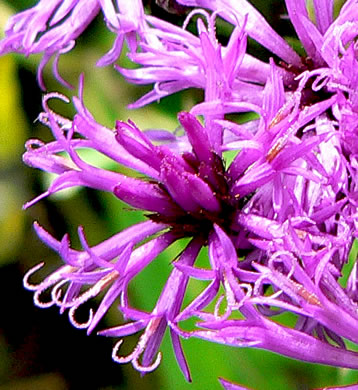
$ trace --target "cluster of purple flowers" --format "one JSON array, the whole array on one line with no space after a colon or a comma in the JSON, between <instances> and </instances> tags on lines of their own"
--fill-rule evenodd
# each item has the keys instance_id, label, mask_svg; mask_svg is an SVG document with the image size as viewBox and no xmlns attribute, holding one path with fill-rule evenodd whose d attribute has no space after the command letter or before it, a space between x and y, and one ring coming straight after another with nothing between
<instances>
[{"instance_id":1,"label":"cluster of purple flowers","mask_svg":"<svg viewBox=\"0 0 358 390\"><path fill-rule=\"evenodd\" d=\"M358 0L347 0L335 18L333 0L313 0L312 10L308 10L305 0L285 0L288 14L307 56L300 57L247 0L177 0L183 6L188 7L188 16L183 26L179 27L145 13L141 1L109 0L41 0L38 5L12 17L0 46L0 52L44 53L38 74L41 87L45 88L41 75L44 65L54 56L54 74L63 84L57 68L58 57L73 47L76 39L98 13L102 12L108 27L116 36L113 47L97 64L102 66L115 63L126 40L129 58L139 66L134 69L116 68L131 84L155 84L151 91L130 106L138 108L187 88L204 90L204 100L187 112L180 112L177 119L185 134L179 137L170 132L156 131L143 132L132 122L117 122L113 131L97 123L83 104L81 77L78 97L72 99L77 113L71 121L48 108L48 99L57 98L69 102L63 95L52 93L45 94L40 119L53 133L54 141L45 144L38 140L28 140L24 157L25 164L57 175L47 191L24 206L30 206L44 197L73 186L83 186L110 192L133 208L144 210L147 220L124 230L95 246L89 247L81 227L78 231L83 251L71 249L67 235L59 242L36 223L35 230L42 241L59 253L65 264L38 285L31 284L29 278L42 264L29 271L25 278L25 287L34 291L35 304L42 307L57 305L61 311L68 309L71 323L91 333L114 302L119 299L119 309L127 320L125 324L103 330L99 334L118 338L144 331L131 355L121 357L119 340L113 351L113 359L121 363L130 362L141 372L151 371L159 365L161 357L159 349L165 330L169 328L177 361L186 378L191 380L180 339L194 337L233 346L260 348L305 361L358 369L358 353L346 349L346 339L358 345L358 268L354 258L346 284L342 283L342 269L347 264L358 228ZM189 239L186 247L172 265L172 271L151 313L131 307L127 291L131 280L169 246L182 238ZM142 177L132 177L90 165L77 152L83 149L93 149L120 164L140 173ZM75 320L76 308L105 290L104 298L85 324ZM272 52L273 58L268 64L246 53L247 35ZM208 281L207 287L187 306L182 305L190 278ZM216 38L215 23L218 16L235 26L225 47ZM244 123L233 122L227 114L256 112L260 118ZM285 312L293 313L297 321L293 329L282 325L274 317ZM208 267L204 269L194 265L202 247L208 247ZM192 317L200 319L194 329L183 331L181 322ZM196 34L189 32L186 26L196 16ZM225 151L237 152L230 165L225 160ZM51 289L51 301L42 302L41 295ZM228 382L222 381L224 387L233 388Z\"/></svg>"}]
</instances>

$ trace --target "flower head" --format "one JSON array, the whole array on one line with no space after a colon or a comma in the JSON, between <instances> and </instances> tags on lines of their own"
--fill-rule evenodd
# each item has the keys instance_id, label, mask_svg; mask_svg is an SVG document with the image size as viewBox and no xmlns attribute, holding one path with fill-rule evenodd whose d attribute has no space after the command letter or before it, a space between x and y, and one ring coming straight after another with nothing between
<instances>
[{"instance_id":1,"label":"flower head","mask_svg":"<svg viewBox=\"0 0 358 390\"><path fill-rule=\"evenodd\" d=\"M128 40L129 47L135 50L136 44L136 31L142 31L145 27L143 7L141 1L132 1L130 8L124 1L118 1L115 6L112 0L72 0L68 1L56 0L40 0L36 6L16 14L9 19L5 31L5 37L0 43L0 54L15 52L21 53L27 56L31 54L42 53L43 57L38 69L38 80L41 88L45 90L42 74L43 69L50 60L54 56L53 70L57 79L66 86L71 87L60 75L58 71L58 63L60 55L69 51L73 48L77 39L94 19L102 9L108 28L115 32L117 36L113 48L97 63L102 66L113 62L117 59L121 51L124 37Z\"/></svg>"},{"instance_id":2,"label":"flower head","mask_svg":"<svg viewBox=\"0 0 358 390\"><path fill-rule=\"evenodd\" d=\"M102 331L102 335L118 337L144 330L137 347L128 357L117 357L120 341L114 349L114 359L120 363L131 361L142 373L154 369L160 363L160 355L153 361L165 329L169 325L178 362L186 377L190 377L178 337L194 336L231 345L264 348L299 359L354 368L358 366L358 355L345 349L343 337L358 343L356 332L358 322L354 282L345 291L337 282L353 242L356 208L355 198L356 180L352 181L349 161L341 151L340 138L331 122L317 116L331 104L332 98L301 111L294 106L283 120L275 122L274 114L284 101L284 94L277 101L275 93L283 88L275 66L271 63L271 76L264 90L265 109L257 130L245 141L241 132L236 140L223 145L217 154L209 136L212 129L204 126L190 113L180 112L178 118L187 135L187 148L184 152L164 145L156 145L131 122L117 122L115 132L96 123L82 103L82 93L73 101L78 112L72 121L64 120L46 105L49 98L63 96L50 94L44 97L44 112L39 119L53 131L55 141L44 145L37 141L30 141L23 160L29 165L52 172L58 175L47 191L27 206L43 197L72 186L85 186L111 192L132 207L144 210L148 220L125 230L92 248L88 245L81 228L78 233L84 250L79 252L70 249L67 235L60 243L36 225L40 238L60 254L66 264L38 286L31 285L26 276L25 285L35 291L35 302L43 306L40 297L44 290L52 288L51 300L45 306L56 304L63 310L69 307L71 321L77 326L93 330L117 297L121 300L120 311L132 322ZM132 279L170 245L183 237L190 237L189 244L174 264L174 268L152 312L147 313L131 307L128 296L128 286ZM94 167L81 159L77 151L83 148L92 148L118 162L147 176L145 180ZM108 289L99 307L86 323L78 324L74 317L77 307L100 292ZM181 307L189 277L209 280L209 285L185 308ZM288 329L268 319L283 311L294 312L298 318L296 330ZM197 315L203 320L199 329L188 333L179 328L179 322ZM208 246L210 267L205 270L194 266L200 247ZM223 149L241 149L228 168L222 156ZM213 314L204 310L211 301L217 301ZM235 310L245 315L243 320L230 319ZM220 285L224 290L224 296L218 296ZM223 314L222 301L224 297L227 303ZM314 127L308 124L316 117Z\"/></svg>"},{"instance_id":3,"label":"flower head","mask_svg":"<svg viewBox=\"0 0 358 390\"><path fill-rule=\"evenodd\" d=\"M73 100L78 111L72 122L65 120L48 108L47 100L52 97L65 98L60 95L49 94L44 99L45 112L40 116L40 120L50 127L56 139L47 145L35 140L28 141L24 161L30 165L58 175L46 192L26 205L26 208L43 197L72 186L84 186L109 191L132 207L147 211L148 221L127 229L91 249L87 244L83 231L79 228L79 236L84 249L80 252L70 249L67 236L58 242L37 224L35 228L40 238L60 254L66 264L45 279L41 284L34 286L27 280L38 267L31 270L25 279L25 286L35 291L35 303L41 306L58 305L63 310L70 307L70 319L77 327L86 327L90 333L117 297L121 297L121 310L126 317L135 322L100 332L104 335L118 337L145 329L144 333L133 353L127 357L116 357L117 346L114 353L115 359L120 362L132 361L136 368L144 372L155 368L160 360L151 363L168 323L174 322L179 313L189 275L181 271L179 267L192 267L201 248L217 238L215 231L224 234L222 229L230 229L231 221L242 200L230 195L222 158L213 151L206 129L189 113L179 113L179 120L186 131L192 149L181 155L164 146L156 146L132 123L116 122L116 133L95 122L83 105L82 98ZM151 314L130 308L127 294L128 285L133 278L171 244L184 237L190 237L191 241L178 259L161 296ZM93 148L127 167L141 171L149 177L149 181L99 169L84 162L79 156L77 151L82 148ZM84 302L95 296L110 286L101 304L93 316L92 311L88 322L79 325L74 317L76 309ZM177 330L171 328L174 347L178 361L187 378L189 374L181 349ZM50 287L52 291L50 302L41 302L41 294ZM142 363L137 362L142 352L143 358ZM92 286L83 293L83 286ZM68 158L57 154L67 152ZM62 292L66 284L67 290ZM81 138L73 137L80 134Z\"/></svg>"},{"instance_id":4,"label":"flower head","mask_svg":"<svg viewBox=\"0 0 358 390\"><path fill-rule=\"evenodd\" d=\"M307 55L303 59L272 29L254 7L245 0L234 1L179 0L183 5L208 8L214 13L196 9L189 16L199 13L208 24L198 19L198 36L150 16L144 17L146 34L136 27L139 40L129 57L143 67L132 70L117 68L130 82L153 83L155 88L132 106L137 107L190 86L204 90L204 100L187 112L178 113L178 120L186 135L182 138L163 132L143 132L131 121L117 122L114 131L98 124L82 103L82 80L79 97L73 99L77 114L72 120L63 118L48 107L48 100L55 97L68 101L64 96L53 93L45 96L40 121L51 129L55 141L45 144L38 140L28 140L24 161L29 165L57 175L47 191L24 206L29 206L44 197L73 186L84 186L111 193L131 207L144 211L147 220L131 227L91 248L80 227L79 235L83 250L77 251L70 248L68 236L58 241L36 224L35 229L42 240L60 254L65 264L35 287L28 279L38 266L25 277L25 286L35 291L35 303L41 306L58 305L61 311L69 308L71 322L92 332L112 304L119 298L119 309L129 322L100 332L104 336L121 337L143 330L137 346L129 356L118 356L121 340L114 347L113 359L121 363L130 362L143 373L155 369L160 361L159 348L165 329L169 327L177 360L186 378L191 379L179 338L196 337L233 346L262 348L300 360L358 369L358 354L347 349L345 339L358 344L358 307L357 264L352 267L346 286L340 281L357 233L358 180L357 141L357 1L348 0L334 21L331 0L314 0L315 22L311 21L305 1L286 1L288 13ZM172 271L157 302L150 313L131 307L128 286L134 278L165 249L182 238L188 238L188 244L172 265ZM134 177L91 165L80 157L80 149L94 150L142 175ZM282 60L264 63L246 54L246 35L251 36ZM77 308L106 289L103 301L84 324L75 320ZM217 41L214 24L218 15L235 25L227 45L223 46ZM204 279L208 284L195 299L183 307L187 284L190 279ZM254 111L261 117L246 124L235 123L226 115ZM283 312L293 313L296 327L291 329L274 320ZM100 2L108 23L116 27L116 14L107 2ZM208 247L208 266L199 269L196 260L201 247ZM193 316L201 320L194 329L183 331L180 323ZM42 292L51 288L51 301L42 302ZM236 153L230 165L225 158L226 150Z\"/></svg>"},{"instance_id":5,"label":"flower head","mask_svg":"<svg viewBox=\"0 0 358 390\"><path fill-rule=\"evenodd\" d=\"M130 52L129 56L132 61L143 66L135 69L126 69L119 66L114 66L130 82L137 84L147 84L154 83L154 89L130 105L129 108L137 108L179 91L189 88L202 89L205 93L205 101L220 104L241 103L234 108L243 111L261 103L261 96L265 82L270 72L270 66L246 53L247 40L246 27L246 19L236 26L231 35L227 45L223 47L216 38L215 29L216 13L209 15L205 10L194 10L188 16L182 28L170 24L152 16L146 17L149 24L148 34L156 38L155 46L142 41L139 42L140 52ZM199 16L197 23L197 35L185 30L193 16Z\"/></svg>"}]
</instances>

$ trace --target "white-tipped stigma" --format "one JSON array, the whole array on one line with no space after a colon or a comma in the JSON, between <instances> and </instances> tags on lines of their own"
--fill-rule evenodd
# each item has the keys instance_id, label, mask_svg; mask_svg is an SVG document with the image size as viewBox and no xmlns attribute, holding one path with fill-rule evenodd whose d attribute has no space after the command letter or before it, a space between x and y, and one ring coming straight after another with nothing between
<instances>
[{"instance_id":1,"label":"white-tipped stigma","mask_svg":"<svg viewBox=\"0 0 358 390\"><path fill-rule=\"evenodd\" d=\"M214 311L214 315L216 319L220 319L221 317L219 312L220 310L220 306L222 302L225 297L224 295L221 295L218 299L215 305Z\"/></svg>"},{"instance_id":2,"label":"white-tipped stigma","mask_svg":"<svg viewBox=\"0 0 358 390\"><path fill-rule=\"evenodd\" d=\"M139 362L138 360L139 356L134 359L133 358L132 364L135 369L141 372L151 372L155 370L160 364L162 356L161 352L160 351L157 355L156 360L150 365L146 366L142 366Z\"/></svg>"},{"instance_id":3,"label":"white-tipped stigma","mask_svg":"<svg viewBox=\"0 0 358 390\"><path fill-rule=\"evenodd\" d=\"M247 283L240 283L240 287L242 290L246 290L246 292L244 296L236 306L235 309L239 310L252 296L253 292L253 289L251 285Z\"/></svg>"},{"instance_id":4,"label":"white-tipped stigma","mask_svg":"<svg viewBox=\"0 0 358 390\"><path fill-rule=\"evenodd\" d=\"M51 299L50 301L46 302L42 302L40 298L41 294L50 286L46 286L46 287L36 290L33 297L34 303L37 307L42 308L48 308L54 305L56 303Z\"/></svg>"},{"instance_id":5,"label":"white-tipped stigma","mask_svg":"<svg viewBox=\"0 0 358 390\"><path fill-rule=\"evenodd\" d=\"M191 19L196 15L200 15L204 17L208 23L209 19L210 21L210 17L209 13L202 9L194 9L188 14L182 26L182 29L185 31L189 24Z\"/></svg>"},{"instance_id":6,"label":"white-tipped stigma","mask_svg":"<svg viewBox=\"0 0 358 390\"><path fill-rule=\"evenodd\" d=\"M39 119L44 125L47 119L48 122L48 119L49 115L53 116L57 123L68 128L68 127L72 127L72 122L71 120L60 115L51 110L48 105L48 100L55 98L55 99L59 99L66 103L70 103L70 99L64 95L56 92L45 94L42 100L43 107L46 112L47 113L42 113L42 115L41 120L39 117ZM44 120L44 122L41 121Z\"/></svg>"},{"instance_id":7,"label":"white-tipped stigma","mask_svg":"<svg viewBox=\"0 0 358 390\"><path fill-rule=\"evenodd\" d=\"M75 318L75 313L79 306L73 306L69 311L69 319L72 325L79 329L85 329L89 327L93 319L93 311L91 308L89 311L89 317L87 321L83 323L78 322Z\"/></svg>"},{"instance_id":8,"label":"white-tipped stigma","mask_svg":"<svg viewBox=\"0 0 358 390\"><path fill-rule=\"evenodd\" d=\"M151 319L147 326L145 331L140 338L136 346L133 351L129 354L125 356L118 356L119 349L123 342L123 340L119 340L114 347L112 353L112 359L116 362L122 364L126 363L131 362L134 368L141 372L150 372L156 369L159 365L161 361L161 352L158 353L155 361L150 365L146 366L142 366L139 362L139 357L144 351L150 338L158 327L162 318L161 317L157 317Z\"/></svg>"},{"instance_id":9,"label":"white-tipped stigma","mask_svg":"<svg viewBox=\"0 0 358 390\"><path fill-rule=\"evenodd\" d=\"M231 315L233 307L229 305L227 299L224 309L224 313L221 315L219 311L220 311L220 306L223 300L226 298L225 295L221 295L215 305L214 312L214 316L215 320L224 320L228 318Z\"/></svg>"},{"instance_id":10,"label":"white-tipped stigma","mask_svg":"<svg viewBox=\"0 0 358 390\"><path fill-rule=\"evenodd\" d=\"M65 303L60 300L62 293L61 287L70 281L68 279L64 279L55 285L52 290L51 295L52 299L57 306L61 306L61 307L65 306Z\"/></svg>"},{"instance_id":11,"label":"white-tipped stigma","mask_svg":"<svg viewBox=\"0 0 358 390\"><path fill-rule=\"evenodd\" d=\"M50 307L55 304L60 305L64 305L60 300L60 293L59 288L65 283L69 281L66 279L62 281L62 274L73 271L75 268L71 266L67 265L64 266L59 269L46 278L44 281L36 285L29 282L29 278L37 271L44 266L44 263L39 263L28 271L25 275L23 279L23 284L25 288L31 291L34 291L34 301L35 305L41 308L46 308ZM54 286L51 292L51 300L47 302L41 301L40 297L50 286Z\"/></svg>"},{"instance_id":12,"label":"white-tipped stigma","mask_svg":"<svg viewBox=\"0 0 358 390\"><path fill-rule=\"evenodd\" d=\"M45 263L43 262L41 262L33 267L29 270L26 273L23 279L23 286L27 289L31 291L35 291L40 288L41 284L41 283L36 285L29 282L29 278L36 272L43 267Z\"/></svg>"},{"instance_id":13,"label":"white-tipped stigma","mask_svg":"<svg viewBox=\"0 0 358 390\"><path fill-rule=\"evenodd\" d=\"M116 362L122 364L128 363L134 360L137 355L141 353L143 351L139 351L140 347L138 343L134 350L129 354L125 356L118 356L118 352L123 342L121 338L115 345L112 351L112 359Z\"/></svg>"}]
</instances>

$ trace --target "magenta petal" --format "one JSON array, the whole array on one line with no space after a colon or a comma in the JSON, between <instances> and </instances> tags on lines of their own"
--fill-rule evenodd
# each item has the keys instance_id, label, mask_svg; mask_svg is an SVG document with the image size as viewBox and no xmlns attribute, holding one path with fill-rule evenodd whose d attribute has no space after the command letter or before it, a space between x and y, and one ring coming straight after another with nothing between
<instances>
[{"instance_id":1,"label":"magenta petal","mask_svg":"<svg viewBox=\"0 0 358 390\"><path fill-rule=\"evenodd\" d=\"M121 181L114 187L113 191L116 196L133 207L149 211L161 213L164 215L173 215L178 212L178 207L173 203L169 197L159 186L136 179L132 178L127 178L121 182Z\"/></svg>"},{"instance_id":2,"label":"magenta petal","mask_svg":"<svg viewBox=\"0 0 358 390\"><path fill-rule=\"evenodd\" d=\"M201 207L209 211L209 212L216 213L220 211L221 207L219 202L216 198L211 188L202 180L196 176L191 174L185 174L184 176L187 182L187 190L191 191L191 195L195 202Z\"/></svg>"},{"instance_id":3,"label":"magenta petal","mask_svg":"<svg viewBox=\"0 0 358 390\"><path fill-rule=\"evenodd\" d=\"M185 112L178 113L178 118L180 122L184 128L188 136L189 140L198 159L205 162L209 163L211 159L212 154L212 150L207 133L203 127L195 117L189 113Z\"/></svg>"},{"instance_id":4,"label":"magenta petal","mask_svg":"<svg viewBox=\"0 0 358 390\"><path fill-rule=\"evenodd\" d=\"M226 380L222 378L219 378L219 381L224 388L226 390L250 390L250 388L235 384Z\"/></svg>"},{"instance_id":5,"label":"magenta petal","mask_svg":"<svg viewBox=\"0 0 358 390\"><path fill-rule=\"evenodd\" d=\"M185 358L180 339L178 335L175 331L170 328L170 331L173 348L175 353L176 359L182 372L183 373L185 378L188 382L192 382L192 380L187 362Z\"/></svg>"},{"instance_id":6,"label":"magenta petal","mask_svg":"<svg viewBox=\"0 0 358 390\"><path fill-rule=\"evenodd\" d=\"M98 335L110 337L120 337L130 335L136 333L141 330L145 327L149 320L145 319L147 320L140 320L136 322L123 325L104 330L97 333Z\"/></svg>"}]
</instances>

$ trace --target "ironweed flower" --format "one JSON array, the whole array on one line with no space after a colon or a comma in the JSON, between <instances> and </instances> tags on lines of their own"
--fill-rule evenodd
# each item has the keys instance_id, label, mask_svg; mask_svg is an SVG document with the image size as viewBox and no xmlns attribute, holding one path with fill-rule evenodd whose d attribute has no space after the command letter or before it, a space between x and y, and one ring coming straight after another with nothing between
<instances>
[{"instance_id":1,"label":"ironweed flower","mask_svg":"<svg viewBox=\"0 0 358 390\"><path fill-rule=\"evenodd\" d=\"M77 39L99 13L101 8L108 28L117 35L113 48L97 62L101 66L114 62L118 57L121 51L124 38L126 39L130 49L136 50L136 33L145 31L144 12L142 2L138 0L131 1L130 7L126 1L116 1L114 5L112 0L72 0L68 1L58 0L40 0L36 6L16 14L9 19L5 31L5 37L0 43L0 54L15 52L21 53L27 56L31 54L42 53L43 57L38 69L38 80L42 89L46 90L42 75L43 69L53 56L53 72L58 81L66 86L71 87L60 75L58 71L58 63L60 55L70 51L74 46Z\"/></svg>"},{"instance_id":2,"label":"ironweed flower","mask_svg":"<svg viewBox=\"0 0 358 390\"><path fill-rule=\"evenodd\" d=\"M140 64L142 68L128 69L116 66L116 68L129 82L137 84L145 84L154 83L154 89L128 107L137 108L184 89L189 88L197 88L205 90L205 100L219 100L223 103L228 102L246 102L255 104L261 102L260 94L269 74L269 65L245 53L247 43L245 30L246 22L236 26L230 37L228 44L224 47L218 43L215 33L215 24L216 14L210 15L205 10L194 10L188 16L182 28L176 26L152 16L148 16L147 20L152 27L147 32L157 38L155 47L144 42L139 43L141 51L129 53L129 58L134 62ZM192 18L197 15L201 16L197 22L198 36L186 31L186 27ZM202 18L207 22L206 27Z\"/></svg>"},{"instance_id":3,"label":"ironweed flower","mask_svg":"<svg viewBox=\"0 0 358 390\"><path fill-rule=\"evenodd\" d=\"M357 191L355 142L348 142L357 136L357 46L355 40L358 23L357 14L358 6L356 1L346 1L337 18L333 21L333 2L323 0L314 2L316 24L309 19L305 1L286 1L289 16L309 57L300 59L289 46L276 44L280 38L247 1L229 2L188 1L180 0L181 4L208 8L234 24L245 23L245 32L285 61L279 67L271 66L272 73L266 84L256 133L248 137L245 130L226 121L218 122L236 129L241 140L225 146L241 150L227 172L234 183L230 192L237 196L252 196L237 219L238 225L250 232L248 240L255 248L242 262L236 275L242 283L247 282L252 288L247 304L255 304L261 314L270 317L288 310L299 315L295 330L288 330L270 321L272 333L264 331L266 320L245 314L246 320L218 320L205 313L199 313L205 321L200 325L209 329L195 332L198 337L233 345L252 343L258 348L264 348L303 360L322 362L321 357L325 355L325 363L352 367L356 357L346 350L343 337L357 343L357 288L355 264L345 288L338 282L357 233ZM206 115L214 110L218 115L234 112L234 105L217 100L200 104L192 109L192 113ZM332 341L336 346L325 354L325 349ZM245 276L242 270L249 271Z\"/></svg>"},{"instance_id":4,"label":"ironweed flower","mask_svg":"<svg viewBox=\"0 0 358 390\"><path fill-rule=\"evenodd\" d=\"M50 127L56 140L46 145L37 140L28 141L24 161L29 165L54 173L58 175L46 192L24 206L28 207L43 197L72 186L83 186L110 191L131 206L148 211L148 221L127 229L95 247L90 248L81 229L79 235L83 248L81 252L70 249L67 236L58 242L36 223L35 228L40 238L61 255L66 264L35 287L27 279L39 266L30 271L25 278L25 286L35 291L35 303L41 306L59 305L62 310L70 307L70 319L76 326L86 328L91 332L117 297L121 297L121 311L132 323L100 332L104 335L119 337L145 329L136 349L128 357L117 357L119 342L114 350L114 359L119 362L131 361L135 367L144 372L154 369L160 363L160 356L152 363L167 324L174 321L180 310L189 276L176 267L192 267L200 249L219 234L224 234L221 229L230 225L230 216L236 212L236 204L244 201L230 196L222 159L214 152L205 128L190 113L179 113L179 120L187 134L192 150L183 154L175 153L165 146L155 146L132 122L116 124L116 133L97 124L83 105L82 98L73 98L77 113L72 122L68 121L51 111L47 105L47 100L54 97L65 98L57 94L50 94L44 97L44 112L39 119ZM148 314L130 307L127 295L128 283L144 268L172 243L183 237L191 237L191 241L180 256L152 313ZM121 164L139 171L149 177L150 181L125 176L115 172L105 171L88 164L79 157L77 151L83 148L92 148L106 155ZM84 302L98 294L110 285L109 289L95 314L91 313L88 322L80 325L74 318L76 309ZM179 363L186 377L190 377L181 348L177 330L173 327L171 333L175 352ZM50 302L41 302L41 293L50 288L52 292ZM57 155L65 151L69 157ZM83 292L82 286L92 286ZM143 352L141 364L138 359ZM66 293L61 292L66 284ZM142 241L151 237L148 242Z\"/></svg>"},{"instance_id":5,"label":"ironweed flower","mask_svg":"<svg viewBox=\"0 0 358 390\"><path fill-rule=\"evenodd\" d=\"M352 368L358 368L358 354L346 350L343 337L357 343L358 316L354 282L344 290L338 283L340 272L347 259L356 231L355 224L356 208L355 197L357 181L353 179L349 161L341 151L340 137L333 123L320 117L312 125L308 123L331 104L332 98L301 111L295 109L268 131L265 119L261 120L256 133L248 140L238 140L223 144L222 148L241 150L228 168L209 137L210 128L205 127L190 113L179 113L178 118L188 137L188 151L179 152L164 145L155 146L132 122L116 122L116 133L96 123L83 104L81 91L79 98L73 98L77 113L72 122L63 118L48 109L47 99L57 97L66 100L62 95L50 94L44 97L44 112L39 119L51 129L56 141L46 144L33 140L28 142L24 160L28 165L58 174L46 192L26 205L26 208L43 197L72 186L84 186L111 192L132 207L145 210L148 221L129 228L92 248L88 245L81 229L79 235L83 248L80 252L70 249L67 236L61 241L54 240L42 227L34 225L39 237L61 255L66 264L35 287L27 281L38 265L25 278L25 287L35 290L35 302L41 306L58 305L62 311L69 307L71 321L77 326L92 331L117 297L121 300L120 311L132 322L99 332L107 336L120 337L145 329L133 353L125 357L118 357L119 341L112 354L117 362L130 362L143 373L156 368L160 361L160 355L153 361L165 329L169 325L178 362L186 377L190 377L178 337L197 337L230 345L263 348L298 359ZM183 237L190 237L191 241L178 259L157 303L150 314L130 307L127 291L129 282L168 246ZM92 148L121 164L145 174L149 180L130 177L92 166L81 159L77 151L83 148ZM271 74L263 96L267 108L263 116L272 124L270 113L277 112L284 98L282 83L275 66L271 63ZM102 292L105 288L109 288L95 314L91 312L88 322L80 325L75 319L75 312L82 303ZM181 308L188 278L199 278L210 282L200 295L185 308ZM268 318L289 310L297 315L297 329L289 329ZM203 320L198 329L186 333L179 328L179 322L196 315ZM200 269L193 265L202 246L208 246L210 269ZM50 302L41 302L41 294L50 287L52 293ZM217 306L213 313L203 310L213 300ZM241 321L230 316L237 310L245 317ZM292 128L304 129L299 136ZM275 95L278 90L282 91L281 100ZM221 286L225 295L217 297ZM67 157L58 154L66 151Z\"/></svg>"},{"instance_id":6,"label":"ironweed flower","mask_svg":"<svg viewBox=\"0 0 358 390\"><path fill-rule=\"evenodd\" d=\"M348 0L334 21L332 0L314 0L315 22L310 20L305 1L286 0L288 13L307 55L303 59L272 29L254 7L246 0L179 0L184 5L212 10L194 9L181 29L151 16L146 16L146 35L138 33L138 46L128 56L143 67L132 70L116 67L131 83L154 83L154 89L131 106L138 107L186 88L198 88L204 90L204 100L187 112L178 113L178 119L186 135L182 139L162 132L141 132L133 122L116 122L115 132L98 124L83 105L81 80L80 93L73 101L77 112L73 120L63 118L48 107L49 98L68 99L56 93L45 95L40 120L52 130L55 141L45 144L38 140L28 140L24 161L29 165L58 175L47 191L26 205L30 206L44 197L73 186L83 186L110 192L130 206L144 211L147 219L92 247L88 244L81 227L78 232L83 251L71 250L68 236L59 241L35 223L35 229L42 240L60 254L65 264L38 285L32 285L28 278L41 266L37 266L25 276L25 286L35 291L35 303L41 306L58 305L61 311L69 309L70 319L77 326L92 332L117 298L127 323L101 331L102 336L121 337L143 330L136 349L128 356L118 356L121 340L113 350L113 359L121 363L130 362L141 372L152 371L160 362L159 348L165 329L169 327L177 360L186 378L190 376L179 338L195 337L232 346L261 348L304 361L358 369L358 353L347 349L346 340L358 344L358 306L357 265L355 261L344 286L341 277L357 234L358 221L357 132L357 45L358 1ZM131 307L127 285L168 246L183 238L189 238L187 246L173 263L173 269L151 313ZM131 177L90 165L79 156L80 149L92 149L141 174L146 178ZM246 54L246 33L282 60L265 63ZM105 291L104 297L96 311L91 311L87 323L80 323L75 319L78 306ZM235 26L226 46L219 45L215 34L215 18L219 15ZM189 279L204 279L208 284L191 303L182 306ZM243 125L234 122L226 115L254 110L261 118ZM208 247L208 266L204 269L194 265L201 247ZM198 37L185 30L186 24L195 13L204 17L197 22ZM278 315L286 312L293 314L296 326L290 329L279 322ZM183 330L182 321L198 316L200 322L191 330ZM237 152L230 165L225 159L225 151ZM51 301L42 302L42 293L51 289ZM103 6L104 15L113 15ZM203 124L196 118L203 115ZM236 387L223 381L228 388Z\"/></svg>"}]
</instances>

